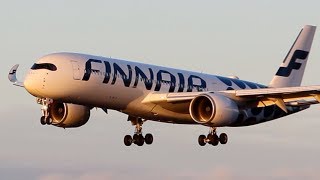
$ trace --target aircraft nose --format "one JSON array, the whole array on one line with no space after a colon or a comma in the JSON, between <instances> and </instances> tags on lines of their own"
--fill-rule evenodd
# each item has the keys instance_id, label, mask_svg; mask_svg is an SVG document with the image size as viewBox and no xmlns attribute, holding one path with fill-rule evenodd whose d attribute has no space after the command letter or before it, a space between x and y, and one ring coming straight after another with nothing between
<instances>
[{"instance_id":1,"label":"aircraft nose","mask_svg":"<svg viewBox=\"0 0 320 180\"><path fill-rule=\"evenodd\" d=\"M41 80L38 78L37 78L36 74L35 74L31 72L26 76L26 77L24 81L24 86L27 91L31 94L35 96L42 96L39 93L39 89L40 89L42 85L41 84Z\"/></svg>"}]
</instances>

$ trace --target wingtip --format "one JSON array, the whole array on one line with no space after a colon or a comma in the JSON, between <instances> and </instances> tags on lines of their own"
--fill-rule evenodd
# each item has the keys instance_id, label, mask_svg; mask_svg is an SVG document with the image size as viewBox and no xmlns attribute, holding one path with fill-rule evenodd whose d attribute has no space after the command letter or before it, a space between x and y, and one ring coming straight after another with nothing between
<instances>
[{"instance_id":1,"label":"wingtip","mask_svg":"<svg viewBox=\"0 0 320 180\"><path fill-rule=\"evenodd\" d=\"M17 64L13 66L10 70L8 76L9 81L13 83L14 85L18 86L23 87L23 83L18 81L16 76L16 72L19 66L19 64Z\"/></svg>"},{"instance_id":2,"label":"wingtip","mask_svg":"<svg viewBox=\"0 0 320 180\"><path fill-rule=\"evenodd\" d=\"M8 75L8 79L12 82L14 82L12 83L16 82L16 72L19 66L19 64L17 64L13 66L10 70Z\"/></svg>"}]
</instances>

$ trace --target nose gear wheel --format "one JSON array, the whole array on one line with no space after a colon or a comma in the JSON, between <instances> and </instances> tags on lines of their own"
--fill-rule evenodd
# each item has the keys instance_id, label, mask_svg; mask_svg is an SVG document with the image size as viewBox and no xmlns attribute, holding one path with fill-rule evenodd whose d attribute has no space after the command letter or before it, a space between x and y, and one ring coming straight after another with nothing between
<instances>
[{"instance_id":1,"label":"nose gear wheel","mask_svg":"<svg viewBox=\"0 0 320 180\"><path fill-rule=\"evenodd\" d=\"M43 125L50 125L54 122L53 121L51 117L50 112L51 105L53 102L53 100L48 98L37 98L37 103L41 105L42 105L41 110L43 115L42 115L40 119L40 123Z\"/></svg>"}]
</instances>

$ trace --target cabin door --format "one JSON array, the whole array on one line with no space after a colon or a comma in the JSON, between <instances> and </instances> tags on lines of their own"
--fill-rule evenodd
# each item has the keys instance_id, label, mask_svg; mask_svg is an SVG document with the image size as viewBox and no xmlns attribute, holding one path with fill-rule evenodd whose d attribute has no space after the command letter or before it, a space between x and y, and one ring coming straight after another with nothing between
<instances>
[{"instance_id":1,"label":"cabin door","mask_svg":"<svg viewBox=\"0 0 320 180\"><path fill-rule=\"evenodd\" d=\"M71 61L73 70L73 79L76 80L80 80L81 79L80 74L80 67L77 61Z\"/></svg>"}]
</instances>

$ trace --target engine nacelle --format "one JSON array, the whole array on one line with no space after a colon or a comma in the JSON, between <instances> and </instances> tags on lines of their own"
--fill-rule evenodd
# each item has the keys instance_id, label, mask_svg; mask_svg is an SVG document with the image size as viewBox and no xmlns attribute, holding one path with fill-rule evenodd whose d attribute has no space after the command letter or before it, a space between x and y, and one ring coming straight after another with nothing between
<instances>
[{"instance_id":1,"label":"engine nacelle","mask_svg":"<svg viewBox=\"0 0 320 180\"><path fill-rule=\"evenodd\" d=\"M220 94L210 93L206 93L208 94L202 94L194 98L191 102L189 108L189 112L193 120L198 123L218 127L231 125L234 121L235 122L239 114L239 110L237 105L234 101L227 97Z\"/></svg>"},{"instance_id":2,"label":"engine nacelle","mask_svg":"<svg viewBox=\"0 0 320 180\"><path fill-rule=\"evenodd\" d=\"M52 125L59 127L66 128L70 128L79 127L85 124L86 124L89 119L90 115L90 108L85 106L80 105L63 103L57 102L53 102L50 106L49 112L53 121Z\"/></svg>"}]
</instances>

